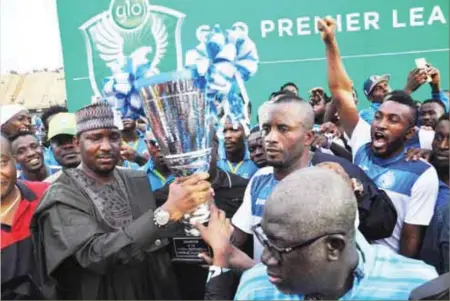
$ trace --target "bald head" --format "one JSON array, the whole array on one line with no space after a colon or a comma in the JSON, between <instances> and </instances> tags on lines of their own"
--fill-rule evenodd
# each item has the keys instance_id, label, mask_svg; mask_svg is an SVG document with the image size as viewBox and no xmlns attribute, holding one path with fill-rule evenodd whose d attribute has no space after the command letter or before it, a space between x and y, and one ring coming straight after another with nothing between
<instances>
[{"instance_id":1,"label":"bald head","mask_svg":"<svg viewBox=\"0 0 450 301\"><path fill-rule=\"evenodd\" d=\"M292 112L293 112L296 119L301 122L306 130L312 130L314 123L314 111L311 105L306 101L290 93L285 95L281 94L267 102L260 108L259 113L259 120L267 119L268 116L266 116L270 110L268 109L275 106L283 105L287 105Z\"/></svg>"},{"instance_id":2,"label":"bald head","mask_svg":"<svg viewBox=\"0 0 450 301\"><path fill-rule=\"evenodd\" d=\"M333 171L318 167L311 167L298 170L283 179L274 190L265 205L264 215L262 225L270 232L282 232L286 241L300 241L304 239L331 232L341 232L350 233L355 227L354 225L357 207L357 203L352 189L349 183L345 178Z\"/></svg>"}]
</instances>

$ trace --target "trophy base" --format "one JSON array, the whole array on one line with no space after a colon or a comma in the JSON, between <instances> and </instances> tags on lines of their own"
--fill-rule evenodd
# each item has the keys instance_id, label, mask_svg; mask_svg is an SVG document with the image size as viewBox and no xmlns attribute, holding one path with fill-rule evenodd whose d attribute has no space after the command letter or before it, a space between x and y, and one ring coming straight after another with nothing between
<instances>
[{"instance_id":1,"label":"trophy base","mask_svg":"<svg viewBox=\"0 0 450 301\"><path fill-rule=\"evenodd\" d=\"M205 253L212 257L212 250L208 245L201 237L191 236L187 236L183 237L176 237L172 238L173 245L172 246L172 262L179 263L201 264L205 263L203 259L197 256L200 253Z\"/></svg>"}]
</instances>

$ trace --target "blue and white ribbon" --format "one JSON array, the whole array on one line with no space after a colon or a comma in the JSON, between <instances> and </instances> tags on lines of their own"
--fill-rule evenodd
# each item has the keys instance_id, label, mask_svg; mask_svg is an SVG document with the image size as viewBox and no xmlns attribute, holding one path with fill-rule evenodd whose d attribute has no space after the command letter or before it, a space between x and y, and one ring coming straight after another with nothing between
<instances>
[{"instance_id":1,"label":"blue and white ribbon","mask_svg":"<svg viewBox=\"0 0 450 301\"><path fill-rule=\"evenodd\" d=\"M112 76L106 78L103 88L105 99L110 105L120 112L122 117L128 117L133 118L138 115L144 116L142 99L141 98L135 84L140 79L145 77L151 65L146 56L149 50L144 47L137 50L134 53L120 62L119 61L113 71Z\"/></svg>"},{"instance_id":2,"label":"blue and white ribbon","mask_svg":"<svg viewBox=\"0 0 450 301\"><path fill-rule=\"evenodd\" d=\"M245 119L249 122L249 117L245 108L249 100L243 82L246 81L257 72L259 59L256 47L254 43L248 36L248 31L246 27L239 24L235 24L232 29L223 32L218 25L214 26L212 30L204 35L204 40L194 49L187 52L186 59L186 66L195 70L198 76L206 78L207 85L207 93L209 98L221 102L225 100L229 103L225 107L225 115L228 115L234 121ZM238 88L243 96L243 101L237 94Z\"/></svg>"}]
</instances>

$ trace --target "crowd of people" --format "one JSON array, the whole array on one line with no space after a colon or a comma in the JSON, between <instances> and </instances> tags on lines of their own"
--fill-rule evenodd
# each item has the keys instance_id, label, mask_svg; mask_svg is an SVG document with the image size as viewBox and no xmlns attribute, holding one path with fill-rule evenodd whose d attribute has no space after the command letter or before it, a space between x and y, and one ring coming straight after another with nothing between
<instances>
[{"instance_id":1,"label":"crowd of people","mask_svg":"<svg viewBox=\"0 0 450 301\"><path fill-rule=\"evenodd\" d=\"M234 124L226 117L211 141L212 153L209 171L180 178L173 175L144 116L126 115L119 123L108 103L97 102L72 113L62 106L49 107L41 117L44 136L37 135L28 110L18 105L2 105L0 109L1 127L1 265L2 299L130 299L303 300L395 300L448 298L449 278L449 169L450 140L449 95L441 86L440 73L436 65L413 69L406 77L405 87L390 88L390 75L371 75L364 84L364 95L370 103L370 108L357 111L358 95L340 57L333 18L324 18L318 23L326 54L329 96L323 87L312 88L305 99L294 83L287 83L268 97L257 110L258 124L247 131L244 123ZM194 224L213 252L198 254L203 264L173 262L172 239L184 231L183 217L205 203L209 204L211 214L208 224ZM421 87L431 90L429 100L414 99L414 92Z\"/></svg>"}]
</instances>

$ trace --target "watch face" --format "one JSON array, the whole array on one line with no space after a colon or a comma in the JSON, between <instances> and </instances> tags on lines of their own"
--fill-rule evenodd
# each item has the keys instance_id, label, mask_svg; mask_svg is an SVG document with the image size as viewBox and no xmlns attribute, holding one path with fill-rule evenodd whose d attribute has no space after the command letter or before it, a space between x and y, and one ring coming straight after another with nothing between
<instances>
[{"instance_id":1,"label":"watch face","mask_svg":"<svg viewBox=\"0 0 450 301\"><path fill-rule=\"evenodd\" d=\"M168 212L161 210L157 210L155 213L155 221L160 225L165 225L169 222L170 216Z\"/></svg>"}]
</instances>

